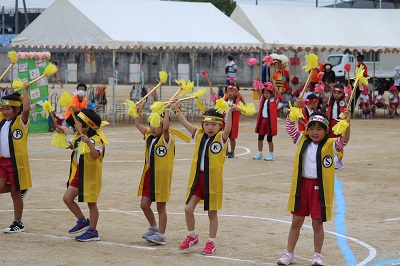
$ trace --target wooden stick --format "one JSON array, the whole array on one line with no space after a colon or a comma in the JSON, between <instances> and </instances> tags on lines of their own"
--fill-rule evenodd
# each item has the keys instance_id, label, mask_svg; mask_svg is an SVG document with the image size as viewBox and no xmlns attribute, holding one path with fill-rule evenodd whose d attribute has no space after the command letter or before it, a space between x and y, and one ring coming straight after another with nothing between
<instances>
[{"instance_id":1,"label":"wooden stick","mask_svg":"<svg viewBox=\"0 0 400 266\"><path fill-rule=\"evenodd\" d=\"M257 79L260 80L259 69L257 64L255 64L256 71Z\"/></svg>"},{"instance_id":2,"label":"wooden stick","mask_svg":"<svg viewBox=\"0 0 400 266\"><path fill-rule=\"evenodd\" d=\"M35 82L44 77L45 77L47 76L43 74L43 75L40 76L29 82L31 84Z\"/></svg>"},{"instance_id":3,"label":"wooden stick","mask_svg":"<svg viewBox=\"0 0 400 266\"><path fill-rule=\"evenodd\" d=\"M61 130L52 112L50 110L49 114L53 122L57 129L61 131Z\"/></svg>"},{"instance_id":4,"label":"wooden stick","mask_svg":"<svg viewBox=\"0 0 400 266\"><path fill-rule=\"evenodd\" d=\"M210 87L210 96L213 92L214 94L211 82L207 74L206 78Z\"/></svg>"},{"instance_id":5,"label":"wooden stick","mask_svg":"<svg viewBox=\"0 0 400 266\"><path fill-rule=\"evenodd\" d=\"M348 73L348 86L350 86L350 70Z\"/></svg>"},{"instance_id":6,"label":"wooden stick","mask_svg":"<svg viewBox=\"0 0 400 266\"><path fill-rule=\"evenodd\" d=\"M303 100L302 99L303 97L307 87L308 87L309 82L312 74L314 70L315 69L311 69L311 70L305 84L301 93L299 97L299 99Z\"/></svg>"},{"instance_id":7,"label":"wooden stick","mask_svg":"<svg viewBox=\"0 0 400 266\"><path fill-rule=\"evenodd\" d=\"M346 107L346 111L348 110L351 105L351 103L355 95L355 91L357 90L357 86L360 85L361 88L361 83L358 82L353 85L355 85L353 90L352 91L352 92L349 99Z\"/></svg>"},{"instance_id":8,"label":"wooden stick","mask_svg":"<svg viewBox=\"0 0 400 266\"><path fill-rule=\"evenodd\" d=\"M10 63L10 64L5 71L0 77L0 81L3 79L6 74L7 74L14 64L15 63Z\"/></svg>"},{"instance_id":9,"label":"wooden stick","mask_svg":"<svg viewBox=\"0 0 400 266\"><path fill-rule=\"evenodd\" d=\"M179 93L180 92L184 89L182 88L183 87L179 88L175 94L170 98L170 101L172 101Z\"/></svg>"},{"instance_id":10,"label":"wooden stick","mask_svg":"<svg viewBox=\"0 0 400 266\"><path fill-rule=\"evenodd\" d=\"M189 97L184 98L178 100L181 102L182 101L187 101L188 100L197 98L197 96L191 96ZM166 102L163 103L165 104L169 104L173 102L174 101L170 100Z\"/></svg>"},{"instance_id":11,"label":"wooden stick","mask_svg":"<svg viewBox=\"0 0 400 266\"><path fill-rule=\"evenodd\" d=\"M150 94L163 84L161 81L160 83L159 83L152 89L140 100L136 103L138 105L144 101L144 100L150 96Z\"/></svg>"},{"instance_id":12,"label":"wooden stick","mask_svg":"<svg viewBox=\"0 0 400 266\"><path fill-rule=\"evenodd\" d=\"M78 121L72 109L72 106L69 106L69 108L71 112L71 114L75 123L76 126L78 122ZM76 127L76 128L80 136L81 135L82 135L81 127L79 126Z\"/></svg>"}]
</instances>

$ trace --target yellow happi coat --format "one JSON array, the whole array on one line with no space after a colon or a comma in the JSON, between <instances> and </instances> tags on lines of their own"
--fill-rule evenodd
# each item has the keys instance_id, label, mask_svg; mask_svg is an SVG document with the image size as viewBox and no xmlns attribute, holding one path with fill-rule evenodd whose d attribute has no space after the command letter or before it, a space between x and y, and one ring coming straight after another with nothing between
<instances>
[{"instance_id":1,"label":"yellow happi coat","mask_svg":"<svg viewBox=\"0 0 400 266\"><path fill-rule=\"evenodd\" d=\"M216 135L210 138L207 144L204 160L204 201L200 201L200 203L204 203L204 210L217 210L222 208L223 188L223 167L226 156L227 145L221 142L221 137L222 131L219 131ZM203 129L199 127L196 127L197 131L194 151L190 173L187 190L187 199L186 204L188 203L199 178L201 156L205 143L208 138Z\"/></svg>"},{"instance_id":2,"label":"yellow happi coat","mask_svg":"<svg viewBox=\"0 0 400 266\"><path fill-rule=\"evenodd\" d=\"M9 144L10 154L12 162L13 171L15 183L15 187L17 191L27 189L32 187L32 183L28 155L27 145L28 131L30 123L28 120L25 130L21 120L21 115L18 115L11 123L9 133ZM0 123L0 131L6 121L4 118Z\"/></svg>"},{"instance_id":3,"label":"yellow happi coat","mask_svg":"<svg viewBox=\"0 0 400 266\"><path fill-rule=\"evenodd\" d=\"M317 151L317 178L318 182L321 207L322 221L324 222L332 219L332 207L334 195L334 147L333 143L337 138L328 138L328 139L319 143ZM297 211L300 205L301 181L302 179L303 155L308 145L312 140L303 135L299 141L294 163L294 167L292 179L292 184L289 197L287 211Z\"/></svg>"},{"instance_id":4,"label":"yellow happi coat","mask_svg":"<svg viewBox=\"0 0 400 266\"><path fill-rule=\"evenodd\" d=\"M102 164L104 156L105 150L105 145L101 139L98 135L95 135L90 138L94 146L98 146L101 142L102 147L102 151L97 159L93 159L89 152L83 155L81 154L79 158L79 172L78 195L78 202L97 202L101 190L102 184ZM76 152L75 148L77 148L79 143L81 140L80 136L75 135L73 139L73 145L74 149L71 155L70 176L69 175L68 186L74 178L78 166Z\"/></svg>"},{"instance_id":5,"label":"yellow happi coat","mask_svg":"<svg viewBox=\"0 0 400 266\"><path fill-rule=\"evenodd\" d=\"M145 136L145 163L138 191L138 196L142 196L145 176L145 174L149 169L150 173L150 198L152 202L168 202L170 198L170 193L174 160L175 152L174 139L172 134L170 134L169 141L169 146L168 150L164 141L163 134L156 138L152 136L150 129L147 129ZM154 139L156 139L150 151L149 150L151 144ZM149 158L149 153L150 155L150 161Z\"/></svg>"}]
</instances>

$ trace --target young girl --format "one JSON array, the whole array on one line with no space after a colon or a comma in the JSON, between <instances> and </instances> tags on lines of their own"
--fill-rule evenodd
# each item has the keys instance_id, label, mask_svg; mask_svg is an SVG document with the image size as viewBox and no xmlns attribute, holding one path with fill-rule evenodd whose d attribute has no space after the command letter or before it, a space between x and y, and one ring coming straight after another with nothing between
<instances>
[{"instance_id":1,"label":"young girl","mask_svg":"<svg viewBox=\"0 0 400 266\"><path fill-rule=\"evenodd\" d=\"M300 133L296 127L294 122L290 122L289 115L286 120L286 130L298 147L295 158L292 182L287 208L292 214L292 222L288 237L287 250L277 262L278 265L287 265L295 263L294 250L299 237L300 231L306 216L311 215L314 234L314 253L311 265L323 265L323 257L321 253L324 240L324 235L323 222L331 220L332 216L332 207L334 192L334 158L336 153L342 150L349 140L350 136L350 125L343 135L337 138L329 138L329 122L326 116L319 112L314 112L310 118L307 127L306 132ZM294 106L301 107L301 101L296 101ZM345 111L344 116L350 117L351 111Z\"/></svg>"},{"instance_id":2,"label":"young girl","mask_svg":"<svg viewBox=\"0 0 400 266\"><path fill-rule=\"evenodd\" d=\"M368 93L368 87L366 86L364 86L364 90L360 93L359 102L359 108L361 109L362 115L362 119L366 119L370 118L371 109L372 109L370 105L370 99Z\"/></svg>"},{"instance_id":3,"label":"young girl","mask_svg":"<svg viewBox=\"0 0 400 266\"><path fill-rule=\"evenodd\" d=\"M389 90L389 112L388 116L392 118L395 116L393 115L399 116L397 112L397 109L399 105L399 91L398 91L396 86L391 86Z\"/></svg>"},{"instance_id":4,"label":"young girl","mask_svg":"<svg viewBox=\"0 0 400 266\"><path fill-rule=\"evenodd\" d=\"M232 112L238 110L234 103L226 113L227 119L224 130L221 132L222 126L223 116L214 109L209 109L204 113L202 121L202 127L195 126L188 122L178 107L179 100L176 100L171 106L180 123L188 130L195 140L195 146L188 185L187 192L187 198L185 208L185 216L188 233L187 237L179 247L182 250L186 250L199 243L198 236L195 231L195 225L194 210L197 204L202 200L204 203L204 210L208 211L209 223L209 238L201 254L206 255L213 255L216 250L215 240L218 227L218 221L217 210L222 208L223 182L223 166L226 156L226 144L231 128L231 120Z\"/></svg>"},{"instance_id":5,"label":"young girl","mask_svg":"<svg viewBox=\"0 0 400 266\"><path fill-rule=\"evenodd\" d=\"M27 191L32 185L28 156L27 143L29 124L30 102L28 92L30 84L25 82L23 89L23 100L18 92L3 97L1 101L1 109L3 117L0 123L0 193L11 192L11 196L13 201L14 211L14 221L9 227L4 229L4 233L16 233L26 231L21 220L23 212L23 200L21 196L22 191Z\"/></svg>"},{"instance_id":6,"label":"young girl","mask_svg":"<svg viewBox=\"0 0 400 266\"><path fill-rule=\"evenodd\" d=\"M135 119L135 125L144 136L145 142L145 163L138 191L138 196L142 196L140 206L144 214L150 225L148 231L141 236L147 241L161 245L166 245L166 239L165 234L167 222L166 203L169 201L174 159L175 149L173 136L169 132L169 110L165 110L165 114L163 121L159 127L147 127L142 124L141 119L141 115ZM154 214L151 208L152 202L156 202L159 219L159 228L157 225ZM145 102L140 105L139 114L142 112Z\"/></svg>"},{"instance_id":7,"label":"young girl","mask_svg":"<svg viewBox=\"0 0 400 266\"><path fill-rule=\"evenodd\" d=\"M232 115L232 128L229 134L230 148L230 152L228 152L227 157L230 158L234 158L235 154L236 140L238 136L239 126L240 114L242 113L239 111L235 111ZM225 99L228 103L229 104L239 104L241 101L240 97L238 97L238 90L235 86L229 85L231 86L228 86L226 94ZM225 115L224 120L224 125L226 122L227 117Z\"/></svg>"},{"instance_id":8,"label":"young girl","mask_svg":"<svg viewBox=\"0 0 400 266\"><path fill-rule=\"evenodd\" d=\"M82 129L82 135L76 134L70 141L71 145L70 147L73 151L71 156L70 175L67 184L67 189L64 195L63 199L68 208L75 216L78 220L75 226L68 231L72 234L83 232L83 234L74 238L78 241L98 241L100 238L96 229L99 217L99 213L97 205L97 201L102 187L102 165L105 149L105 144L109 143L100 127L102 123L100 116L94 111L83 107L77 115L78 122L75 125L73 119L70 119L69 124L73 124L79 133L78 127ZM90 219L85 217L78 204L73 200L78 196L78 202L87 202L89 210ZM82 155L77 149L80 142L86 143L91 151Z\"/></svg>"},{"instance_id":9,"label":"young girl","mask_svg":"<svg viewBox=\"0 0 400 266\"><path fill-rule=\"evenodd\" d=\"M340 84L336 84L333 86L332 97L328 97L322 90L322 95L323 99L327 101L327 111L330 131L329 134L330 137L337 137L332 130L333 126L336 125L340 113L344 112L347 106L344 90L344 87ZM338 159L335 166L335 169L341 169L344 167L342 162L343 154L343 150L338 153Z\"/></svg>"},{"instance_id":10,"label":"young girl","mask_svg":"<svg viewBox=\"0 0 400 266\"><path fill-rule=\"evenodd\" d=\"M319 100L318 96L312 93L307 96L307 101L306 99L305 104L302 108L303 119L302 117L298 121L298 128L300 132L304 131L305 130L310 116L317 110L319 102Z\"/></svg>"},{"instance_id":11,"label":"young girl","mask_svg":"<svg viewBox=\"0 0 400 266\"><path fill-rule=\"evenodd\" d=\"M277 87L270 82L268 82L261 91L261 93L257 90L260 97L260 104L255 131L258 135L258 153L252 159L259 160L263 158L262 150L263 152L263 142L266 134L269 148L269 153L264 160L269 161L273 161L274 159L273 150L274 152L274 145L272 141L273 136L277 135L277 119L278 117L277 112L279 100Z\"/></svg>"}]
</instances>

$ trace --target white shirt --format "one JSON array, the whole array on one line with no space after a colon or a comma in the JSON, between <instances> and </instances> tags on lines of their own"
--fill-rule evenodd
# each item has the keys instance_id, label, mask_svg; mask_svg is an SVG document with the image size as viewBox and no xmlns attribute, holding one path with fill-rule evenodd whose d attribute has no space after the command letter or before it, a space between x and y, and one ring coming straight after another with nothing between
<instances>
[{"instance_id":1,"label":"white shirt","mask_svg":"<svg viewBox=\"0 0 400 266\"><path fill-rule=\"evenodd\" d=\"M149 151L148 154L148 163L150 163L150 158L151 154L150 150L151 151L154 144L157 139L158 138L154 138L151 143L148 150ZM164 135L162 138L163 138L164 143L166 147L166 149L169 149L170 145L170 142L166 142L165 137L164 139Z\"/></svg>"},{"instance_id":2,"label":"white shirt","mask_svg":"<svg viewBox=\"0 0 400 266\"><path fill-rule=\"evenodd\" d=\"M268 104L271 98L269 99L267 99L265 100L263 108L262 113L263 118L268 118Z\"/></svg>"},{"instance_id":3,"label":"white shirt","mask_svg":"<svg viewBox=\"0 0 400 266\"><path fill-rule=\"evenodd\" d=\"M204 146L201 156L201 158L197 158L201 160L200 163L200 171L204 171L204 159L207 145L210 139L211 138L208 138L205 143ZM224 142L222 135L221 133L221 143L223 144L223 148L224 148L227 142L228 141ZM193 138L193 139L197 139L196 138L198 131L197 129L196 132Z\"/></svg>"},{"instance_id":4,"label":"white shirt","mask_svg":"<svg viewBox=\"0 0 400 266\"><path fill-rule=\"evenodd\" d=\"M100 155L103 149L101 142L100 141L96 147L95 145L95 149L99 151L99 153ZM76 157L77 165L79 165L80 153L77 149L76 151ZM71 138L69 142L70 142L71 145L73 145L73 139ZM92 140L91 138L90 140Z\"/></svg>"}]
</instances>

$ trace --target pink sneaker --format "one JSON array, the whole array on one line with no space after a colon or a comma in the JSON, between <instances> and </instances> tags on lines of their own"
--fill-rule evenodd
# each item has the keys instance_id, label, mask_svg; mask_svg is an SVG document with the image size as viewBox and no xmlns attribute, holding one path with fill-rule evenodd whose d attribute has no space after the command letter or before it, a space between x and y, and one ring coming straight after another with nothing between
<instances>
[{"instance_id":1,"label":"pink sneaker","mask_svg":"<svg viewBox=\"0 0 400 266\"><path fill-rule=\"evenodd\" d=\"M281 257L278 261L277 264L280 265L287 265L294 264L296 263L294 257L294 253L289 253L291 252L286 251Z\"/></svg>"},{"instance_id":2,"label":"pink sneaker","mask_svg":"<svg viewBox=\"0 0 400 266\"><path fill-rule=\"evenodd\" d=\"M198 244L198 235L197 235L194 237L188 235L181 245L179 247L180 250L190 249L192 247Z\"/></svg>"},{"instance_id":3,"label":"pink sneaker","mask_svg":"<svg viewBox=\"0 0 400 266\"><path fill-rule=\"evenodd\" d=\"M323 264L323 256L319 253L315 252L312 259L312 266L322 266Z\"/></svg>"},{"instance_id":4,"label":"pink sneaker","mask_svg":"<svg viewBox=\"0 0 400 266\"><path fill-rule=\"evenodd\" d=\"M204 255L213 255L216 251L216 247L214 243L209 241L210 242L207 242L204 249L203 249L201 254Z\"/></svg>"}]
</instances>

